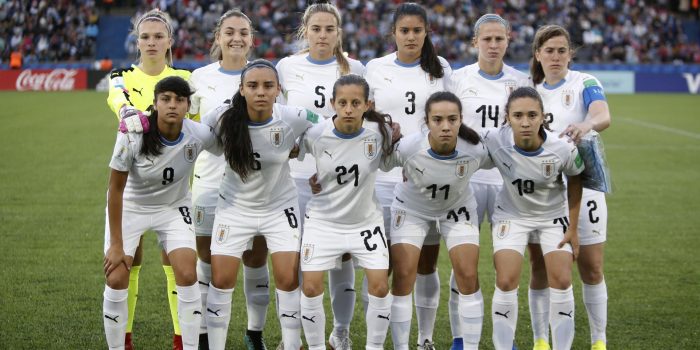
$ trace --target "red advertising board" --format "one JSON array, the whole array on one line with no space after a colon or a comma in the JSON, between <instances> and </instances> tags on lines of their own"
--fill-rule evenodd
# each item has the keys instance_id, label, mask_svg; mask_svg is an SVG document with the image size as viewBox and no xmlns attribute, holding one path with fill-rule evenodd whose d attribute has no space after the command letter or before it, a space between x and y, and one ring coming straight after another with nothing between
<instances>
[{"instance_id":1,"label":"red advertising board","mask_svg":"<svg viewBox=\"0 0 700 350\"><path fill-rule=\"evenodd\" d=\"M60 68L56 69L35 69L13 70L0 70L0 90L31 91L62 91L85 90L87 86L87 72L83 69L67 69Z\"/></svg>"}]
</instances>

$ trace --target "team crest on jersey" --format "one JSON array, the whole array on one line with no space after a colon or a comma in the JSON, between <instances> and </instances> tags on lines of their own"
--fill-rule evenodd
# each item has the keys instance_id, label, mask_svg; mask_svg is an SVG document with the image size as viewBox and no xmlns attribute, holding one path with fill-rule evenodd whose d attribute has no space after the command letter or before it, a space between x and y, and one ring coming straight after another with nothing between
<instances>
[{"instance_id":1,"label":"team crest on jersey","mask_svg":"<svg viewBox=\"0 0 700 350\"><path fill-rule=\"evenodd\" d=\"M283 144L284 140L284 134L281 128L274 128L270 130L270 140L271 144L275 147L279 147Z\"/></svg>"},{"instance_id":2,"label":"team crest on jersey","mask_svg":"<svg viewBox=\"0 0 700 350\"><path fill-rule=\"evenodd\" d=\"M393 221L392 219L393 228L396 229L400 228L403 224L405 220L405 211L401 210L397 210L394 214Z\"/></svg>"},{"instance_id":3,"label":"team crest on jersey","mask_svg":"<svg viewBox=\"0 0 700 350\"><path fill-rule=\"evenodd\" d=\"M184 156L186 161L190 163L192 163L197 157L197 152L196 145L194 144L189 144L184 147Z\"/></svg>"},{"instance_id":4,"label":"team crest on jersey","mask_svg":"<svg viewBox=\"0 0 700 350\"><path fill-rule=\"evenodd\" d=\"M223 244L226 240L229 233L229 227L225 225L219 225L217 228L215 235L216 242L219 244Z\"/></svg>"},{"instance_id":5,"label":"team crest on jersey","mask_svg":"<svg viewBox=\"0 0 700 350\"><path fill-rule=\"evenodd\" d=\"M306 243L308 244L304 244L301 251L302 259L304 263L309 263L311 260L313 256L314 250L314 244L310 244Z\"/></svg>"},{"instance_id":6,"label":"team crest on jersey","mask_svg":"<svg viewBox=\"0 0 700 350\"><path fill-rule=\"evenodd\" d=\"M468 173L469 167L469 161L467 160L461 160L457 162L455 171L455 175L459 178L464 178L464 176Z\"/></svg>"},{"instance_id":7,"label":"team crest on jersey","mask_svg":"<svg viewBox=\"0 0 700 350\"><path fill-rule=\"evenodd\" d=\"M517 83L513 80L508 80L504 82L504 83L506 94L509 95L517 88Z\"/></svg>"},{"instance_id":8,"label":"team crest on jersey","mask_svg":"<svg viewBox=\"0 0 700 350\"><path fill-rule=\"evenodd\" d=\"M378 152L378 143L376 139L368 139L364 140L364 153L365 157L371 160L372 160L377 156Z\"/></svg>"},{"instance_id":9,"label":"team crest on jersey","mask_svg":"<svg viewBox=\"0 0 700 350\"><path fill-rule=\"evenodd\" d=\"M497 232L497 238L502 239L506 237L509 232L510 226L510 222L508 221L500 221L498 225Z\"/></svg>"},{"instance_id":10,"label":"team crest on jersey","mask_svg":"<svg viewBox=\"0 0 700 350\"><path fill-rule=\"evenodd\" d=\"M204 207L199 206L195 206L194 208L195 214L195 226L199 226L203 223L204 219Z\"/></svg>"},{"instance_id":11,"label":"team crest on jersey","mask_svg":"<svg viewBox=\"0 0 700 350\"><path fill-rule=\"evenodd\" d=\"M555 172L555 161L553 160L544 160L541 165L542 171L542 175L546 178L550 178Z\"/></svg>"},{"instance_id":12,"label":"team crest on jersey","mask_svg":"<svg viewBox=\"0 0 700 350\"><path fill-rule=\"evenodd\" d=\"M570 109L573 107L574 103L574 93L573 89L567 89L562 92L562 104L565 108Z\"/></svg>"}]
</instances>

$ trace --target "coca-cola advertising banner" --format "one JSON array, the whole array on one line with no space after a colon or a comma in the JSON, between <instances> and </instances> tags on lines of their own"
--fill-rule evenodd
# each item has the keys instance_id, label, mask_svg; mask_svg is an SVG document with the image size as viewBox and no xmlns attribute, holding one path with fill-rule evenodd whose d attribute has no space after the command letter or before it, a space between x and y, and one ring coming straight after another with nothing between
<instances>
[{"instance_id":1,"label":"coca-cola advertising banner","mask_svg":"<svg viewBox=\"0 0 700 350\"><path fill-rule=\"evenodd\" d=\"M87 88L87 72L83 69L36 69L14 70L0 70L0 90L31 91L61 91L84 90Z\"/></svg>"}]
</instances>

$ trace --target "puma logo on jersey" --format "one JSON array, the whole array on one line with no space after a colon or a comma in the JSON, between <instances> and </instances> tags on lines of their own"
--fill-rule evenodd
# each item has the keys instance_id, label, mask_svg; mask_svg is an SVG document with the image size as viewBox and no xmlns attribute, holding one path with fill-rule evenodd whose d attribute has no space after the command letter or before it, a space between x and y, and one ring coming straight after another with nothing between
<instances>
[{"instance_id":1,"label":"puma logo on jersey","mask_svg":"<svg viewBox=\"0 0 700 350\"><path fill-rule=\"evenodd\" d=\"M139 90L135 88L132 87L132 91L139 93L140 96L144 96L142 94L143 88L142 88Z\"/></svg>"},{"instance_id":2,"label":"puma logo on jersey","mask_svg":"<svg viewBox=\"0 0 700 350\"><path fill-rule=\"evenodd\" d=\"M295 74L296 77L302 80L304 80L304 75L302 74Z\"/></svg>"},{"instance_id":3,"label":"puma logo on jersey","mask_svg":"<svg viewBox=\"0 0 700 350\"><path fill-rule=\"evenodd\" d=\"M313 323L315 323L315 322L314 318L317 316L312 316L311 318L305 317L307 316L302 316L302 319L309 321Z\"/></svg>"},{"instance_id":4,"label":"puma logo on jersey","mask_svg":"<svg viewBox=\"0 0 700 350\"><path fill-rule=\"evenodd\" d=\"M384 77L384 80L388 81L389 83L393 83L393 78Z\"/></svg>"},{"instance_id":5,"label":"puma logo on jersey","mask_svg":"<svg viewBox=\"0 0 700 350\"><path fill-rule=\"evenodd\" d=\"M118 319L119 315L113 316L115 317L110 317L110 316L105 314L104 317L107 319L114 321L116 323L118 323L117 317Z\"/></svg>"},{"instance_id":6,"label":"puma logo on jersey","mask_svg":"<svg viewBox=\"0 0 700 350\"><path fill-rule=\"evenodd\" d=\"M388 322L390 319L390 313L385 316L380 314L377 315L377 318L386 319Z\"/></svg>"},{"instance_id":7,"label":"puma logo on jersey","mask_svg":"<svg viewBox=\"0 0 700 350\"><path fill-rule=\"evenodd\" d=\"M333 158L331 153L330 153L326 150L324 150L324 153L328 155L330 159L331 157L331 159Z\"/></svg>"},{"instance_id":8,"label":"puma logo on jersey","mask_svg":"<svg viewBox=\"0 0 700 350\"><path fill-rule=\"evenodd\" d=\"M215 315L216 316L220 316L219 313L221 310L222 309L218 309L215 311L209 308L207 308L207 312L208 312Z\"/></svg>"},{"instance_id":9,"label":"puma logo on jersey","mask_svg":"<svg viewBox=\"0 0 700 350\"><path fill-rule=\"evenodd\" d=\"M511 310L507 311L504 315L504 313L501 313L497 311L496 310L495 315L504 316L502 317L508 318L508 314L510 311Z\"/></svg>"},{"instance_id":10,"label":"puma logo on jersey","mask_svg":"<svg viewBox=\"0 0 700 350\"><path fill-rule=\"evenodd\" d=\"M294 312L290 314L281 313L281 318L290 318L297 319L296 315L297 313L298 312Z\"/></svg>"},{"instance_id":11,"label":"puma logo on jersey","mask_svg":"<svg viewBox=\"0 0 700 350\"><path fill-rule=\"evenodd\" d=\"M510 172L511 170L512 164L509 164L511 165L504 163L506 162L502 162L503 165L507 167Z\"/></svg>"},{"instance_id":12,"label":"puma logo on jersey","mask_svg":"<svg viewBox=\"0 0 700 350\"><path fill-rule=\"evenodd\" d=\"M568 316L569 318L573 318L572 317L573 310L568 313L566 313L559 311L561 312L558 312L559 315Z\"/></svg>"},{"instance_id":13,"label":"puma logo on jersey","mask_svg":"<svg viewBox=\"0 0 700 350\"><path fill-rule=\"evenodd\" d=\"M212 86L207 86L208 89L214 91L216 91L216 87Z\"/></svg>"},{"instance_id":14,"label":"puma logo on jersey","mask_svg":"<svg viewBox=\"0 0 700 350\"><path fill-rule=\"evenodd\" d=\"M425 168L421 169L423 170L416 168L414 169L422 174L420 175L424 175L424 172Z\"/></svg>"}]
</instances>

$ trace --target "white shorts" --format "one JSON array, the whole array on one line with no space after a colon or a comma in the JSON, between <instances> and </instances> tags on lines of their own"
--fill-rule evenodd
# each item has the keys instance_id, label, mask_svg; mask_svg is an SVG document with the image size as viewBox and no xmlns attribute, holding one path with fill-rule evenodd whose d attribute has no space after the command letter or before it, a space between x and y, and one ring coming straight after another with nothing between
<instances>
[{"instance_id":1,"label":"white shorts","mask_svg":"<svg viewBox=\"0 0 700 350\"><path fill-rule=\"evenodd\" d=\"M244 251L251 248L252 240L255 236L264 236L270 253L283 252L298 252L301 237L299 229L299 218L296 198L279 209L259 216L240 216L233 207L217 208L215 216L211 245L211 254L231 256L241 258Z\"/></svg>"},{"instance_id":2,"label":"white shorts","mask_svg":"<svg viewBox=\"0 0 700 350\"><path fill-rule=\"evenodd\" d=\"M298 196L299 208L299 213L298 217L300 218L300 227L303 233L303 226L305 219L306 206L309 201L313 195L309 184L309 179L297 178L295 176L294 180L297 191Z\"/></svg>"},{"instance_id":3,"label":"white shorts","mask_svg":"<svg viewBox=\"0 0 700 350\"><path fill-rule=\"evenodd\" d=\"M569 243L560 249L556 247L564 237L564 233L569 222L567 217L550 220L525 220L521 219L501 220L497 221L492 229L492 233L494 249L494 254L498 251L504 249L516 250L523 255L530 236L536 236L541 245L543 254L547 254L553 251L564 251L572 253L572 248Z\"/></svg>"},{"instance_id":4,"label":"white shorts","mask_svg":"<svg viewBox=\"0 0 700 350\"><path fill-rule=\"evenodd\" d=\"M607 237L607 207L605 195L604 193L587 189L584 188L579 215L578 228L579 241L580 245L591 245L605 242ZM539 238L532 234L529 239L529 243L540 244Z\"/></svg>"},{"instance_id":5,"label":"white shorts","mask_svg":"<svg viewBox=\"0 0 700 350\"><path fill-rule=\"evenodd\" d=\"M393 237L390 245L402 243L410 244L415 246L420 249L425 245L425 238L431 236L438 237L438 243L441 235L445 241L446 245L449 250L458 245L467 244L479 245L479 227L473 223L475 210L467 211L465 207L455 210L449 211L448 214L441 217L428 217L410 213L400 208L394 207L392 210L392 225Z\"/></svg>"},{"instance_id":6,"label":"white shorts","mask_svg":"<svg viewBox=\"0 0 700 350\"><path fill-rule=\"evenodd\" d=\"M138 246L140 237L148 230L152 230L156 233L159 244L168 254L174 250L180 248L187 248L195 250L195 239L189 200L181 202L179 207L165 207L162 211L147 213L138 212L126 209L122 209L122 238L124 251L127 256L133 257ZM105 209L106 214L105 227L105 235L104 252L106 253L110 246L110 234L108 209Z\"/></svg>"},{"instance_id":7,"label":"white shorts","mask_svg":"<svg viewBox=\"0 0 700 350\"><path fill-rule=\"evenodd\" d=\"M218 189L199 185L197 181L194 181L192 189L192 197L194 216L194 224L195 234L198 236L211 236L212 234L215 211L218 199Z\"/></svg>"},{"instance_id":8,"label":"white shorts","mask_svg":"<svg viewBox=\"0 0 700 350\"><path fill-rule=\"evenodd\" d=\"M501 189L503 185L486 184L470 182L470 185L475 197L477 204L478 225L482 224L487 211L488 213L488 222L492 224L496 197L498 193Z\"/></svg>"},{"instance_id":9,"label":"white shorts","mask_svg":"<svg viewBox=\"0 0 700 350\"><path fill-rule=\"evenodd\" d=\"M341 228L337 224L312 218L306 219L301 249L301 271L325 271L340 267L342 255L346 253L350 253L358 266L367 269L377 269L384 270L389 268L389 252L386 238L383 231L382 218L377 216L374 220L352 229Z\"/></svg>"},{"instance_id":10,"label":"white shorts","mask_svg":"<svg viewBox=\"0 0 700 350\"><path fill-rule=\"evenodd\" d=\"M386 233L387 240L391 240L392 224L392 212L391 207L395 197L394 190L397 183L381 182L375 182L375 192L382 208L383 212L384 226ZM429 232L421 245L438 245L440 241L440 236L434 232Z\"/></svg>"}]
</instances>

